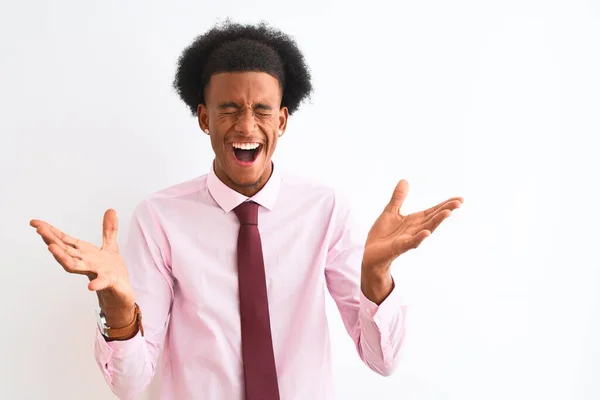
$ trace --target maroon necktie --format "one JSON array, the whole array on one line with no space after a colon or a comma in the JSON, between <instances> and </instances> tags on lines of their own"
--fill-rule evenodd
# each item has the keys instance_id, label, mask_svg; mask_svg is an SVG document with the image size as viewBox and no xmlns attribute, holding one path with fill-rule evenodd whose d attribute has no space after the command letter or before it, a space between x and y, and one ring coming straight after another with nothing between
<instances>
[{"instance_id":1,"label":"maroon necktie","mask_svg":"<svg viewBox=\"0 0 600 400\"><path fill-rule=\"evenodd\" d=\"M238 264L242 351L245 385L245 400L280 400L272 341L262 246L258 226L258 203L247 201L236 207L234 211L240 222L237 255Z\"/></svg>"}]
</instances>

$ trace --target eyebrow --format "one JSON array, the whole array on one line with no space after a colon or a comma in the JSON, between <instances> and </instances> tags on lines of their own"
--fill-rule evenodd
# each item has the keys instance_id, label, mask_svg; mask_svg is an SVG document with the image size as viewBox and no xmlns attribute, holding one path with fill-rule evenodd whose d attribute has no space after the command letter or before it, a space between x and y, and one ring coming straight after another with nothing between
<instances>
[{"instance_id":1,"label":"eyebrow","mask_svg":"<svg viewBox=\"0 0 600 400\"><path fill-rule=\"evenodd\" d=\"M217 106L218 109L226 109L230 108L239 109L239 105L234 102L224 102L226 103L222 103ZM255 107L257 109L267 110L271 111L272 107L266 104L262 103L257 103Z\"/></svg>"}]
</instances>

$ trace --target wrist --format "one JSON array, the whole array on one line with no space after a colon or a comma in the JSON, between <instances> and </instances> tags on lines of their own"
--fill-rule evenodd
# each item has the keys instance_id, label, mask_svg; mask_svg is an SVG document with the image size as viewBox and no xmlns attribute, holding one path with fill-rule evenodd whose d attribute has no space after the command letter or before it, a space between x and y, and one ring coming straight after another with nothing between
<instances>
[{"instance_id":1,"label":"wrist","mask_svg":"<svg viewBox=\"0 0 600 400\"><path fill-rule=\"evenodd\" d=\"M378 305L382 303L389 295L393 289L394 285L393 279L389 270L377 271L363 269L361 276L361 289L366 298Z\"/></svg>"},{"instance_id":2,"label":"wrist","mask_svg":"<svg viewBox=\"0 0 600 400\"><path fill-rule=\"evenodd\" d=\"M144 331L142 323L142 316L141 311L138 305L134 303L133 316L127 320L124 316L116 314L110 315L112 320L108 321L106 316L102 310L98 310L98 326L107 341L120 340L128 340L136 336L139 331L143 337Z\"/></svg>"},{"instance_id":3,"label":"wrist","mask_svg":"<svg viewBox=\"0 0 600 400\"><path fill-rule=\"evenodd\" d=\"M136 317L135 312L135 304L131 306L107 307L101 307L101 313L104 317L108 327L117 329L125 327L131 324Z\"/></svg>"}]
</instances>

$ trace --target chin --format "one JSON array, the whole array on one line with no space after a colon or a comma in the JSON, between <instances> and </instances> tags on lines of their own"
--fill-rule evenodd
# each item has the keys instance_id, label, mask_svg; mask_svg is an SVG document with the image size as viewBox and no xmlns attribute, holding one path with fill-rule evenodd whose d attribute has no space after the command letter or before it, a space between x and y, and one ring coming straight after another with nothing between
<instances>
[{"instance_id":1,"label":"chin","mask_svg":"<svg viewBox=\"0 0 600 400\"><path fill-rule=\"evenodd\" d=\"M241 176L233 174L228 176L233 184L243 189L248 188L252 188L260 185L261 181L261 175L249 175Z\"/></svg>"},{"instance_id":2,"label":"chin","mask_svg":"<svg viewBox=\"0 0 600 400\"><path fill-rule=\"evenodd\" d=\"M241 144L237 147L246 147L243 149L238 149L231 145L226 147L225 151L220 155L218 164L220 168L220 177L229 181L228 186L245 194L256 193L265 184L269 177L265 175L268 170L271 162L270 155L267 150L263 145Z\"/></svg>"}]
</instances>

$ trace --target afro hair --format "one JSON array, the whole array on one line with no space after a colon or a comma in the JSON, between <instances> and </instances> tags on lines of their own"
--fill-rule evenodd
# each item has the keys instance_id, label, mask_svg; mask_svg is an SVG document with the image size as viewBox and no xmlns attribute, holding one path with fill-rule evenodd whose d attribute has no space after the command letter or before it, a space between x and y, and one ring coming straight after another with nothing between
<instances>
[{"instance_id":1,"label":"afro hair","mask_svg":"<svg viewBox=\"0 0 600 400\"><path fill-rule=\"evenodd\" d=\"M197 106L205 103L204 90L213 74L223 72L237 72L256 71L265 72L278 79L282 92L281 107L287 107L291 116L305 99L309 98L312 91L310 71L301 52L292 38L288 35L269 26L264 21L257 25L243 25L226 20L223 24L215 26L205 33L199 36L184 50L179 58L173 86L182 100L189 108L193 115L197 115Z\"/></svg>"}]
</instances>

